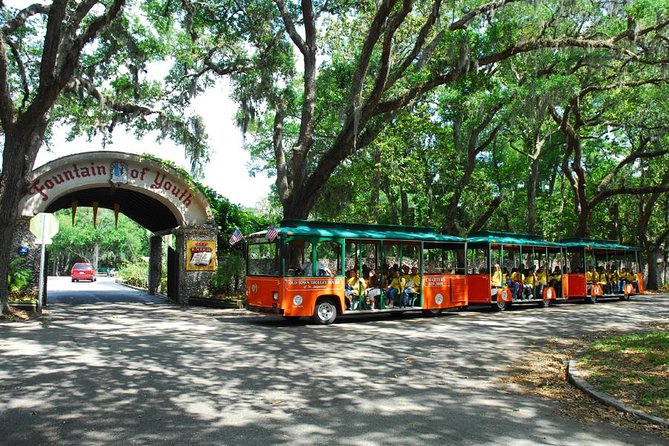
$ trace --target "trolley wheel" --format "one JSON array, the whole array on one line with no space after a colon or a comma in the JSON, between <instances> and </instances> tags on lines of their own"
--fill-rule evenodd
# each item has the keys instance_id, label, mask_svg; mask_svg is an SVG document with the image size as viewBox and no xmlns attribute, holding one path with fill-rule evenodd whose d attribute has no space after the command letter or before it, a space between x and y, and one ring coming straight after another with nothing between
<instances>
[{"instance_id":1,"label":"trolley wheel","mask_svg":"<svg viewBox=\"0 0 669 446\"><path fill-rule=\"evenodd\" d=\"M550 301L549 299L541 299L543 300L539 301L539 307L542 308L547 308L549 307L551 302Z\"/></svg>"},{"instance_id":2,"label":"trolley wheel","mask_svg":"<svg viewBox=\"0 0 669 446\"><path fill-rule=\"evenodd\" d=\"M597 296L596 295L586 296L585 302L589 304L595 304L597 300Z\"/></svg>"},{"instance_id":3,"label":"trolley wheel","mask_svg":"<svg viewBox=\"0 0 669 446\"><path fill-rule=\"evenodd\" d=\"M300 316L287 316L283 315L282 318L287 321L296 321L300 319Z\"/></svg>"},{"instance_id":4,"label":"trolley wheel","mask_svg":"<svg viewBox=\"0 0 669 446\"><path fill-rule=\"evenodd\" d=\"M510 308L511 307L511 303L510 301L506 301L500 300L498 299L496 303L492 304L492 309L497 312L504 311Z\"/></svg>"},{"instance_id":5,"label":"trolley wheel","mask_svg":"<svg viewBox=\"0 0 669 446\"><path fill-rule=\"evenodd\" d=\"M439 308L435 309L426 309L422 310L422 314L425 316L430 317L435 317L441 315L443 311L443 309Z\"/></svg>"},{"instance_id":6,"label":"trolley wheel","mask_svg":"<svg viewBox=\"0 0 669 446\"><path fill-rule=\"evenodd\" d=\"M314 313L312 317L312 321L318 324L323 325L327 325L333 323L337 316L337 308L332 299L328 298L324 298L318 300L314 309Z\"/></svg>"}]
</instances>

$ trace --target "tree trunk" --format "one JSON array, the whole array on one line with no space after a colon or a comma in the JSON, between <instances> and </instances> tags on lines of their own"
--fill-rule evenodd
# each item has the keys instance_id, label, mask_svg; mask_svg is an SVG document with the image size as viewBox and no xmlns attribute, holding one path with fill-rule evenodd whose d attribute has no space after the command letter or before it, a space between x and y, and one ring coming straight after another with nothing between
<instances>
[{"instance_id":1,"label":"tree trunk","mask_svg":"<svg viewBox=\"0 0 669 446\"><path fill-rule=\"evenodd\" d=\"M307 219L312 206L310 203L296 200L293 200L288 204L284 207L283 219L294 219L305 220Z\"/></svg>"},{"instance_id":2,"label":"tree trunk","mask_svg":"<svg viewBox=\"0 0 669 446\"><path fill-rule=\"evenodd\" d=\"M400 189L401 203L401 225L409 225L411 224L409 216L409 208L408 195L402 186Z\"/></svg>"},{"instance_id":3,"label":"tree trunk","mask_svg":"<svg viewBox=\"0 0 669 446\"><path fill-rule=\"evenodd\" d=\"M586 207L579 208L578 221L578 225L576 229L576 237L587 237L589 232L589 227L588 223L590 215L590 209Z\"/></svg>"},{"instance_id":4,"label":"tree trunk","mask_svg":"<svg viewBox=\"0 0 669 446\"><path fill-rule=\"evenodd\" d=\"M537 208L536 203L538 194L539 172L539 159L537 156L536 158L532 158L530 168L530 173L528 189L528 224L527 229L529 234L536 234L537 228Z\"/></svg>"},{"instance_id":5,"label":"tree trunk","mask_svg":"<svg viewBox=\"0 0 669 446\"><path fill-rule=\"evenodd\" d=\"M93 259L93 264L96 271L98 270L99 256L99 244L96 240L95 246L94 244Z\"/></svg>"},{"instance_id":6,"label":"tree trunk","mask_svg":"<svg viewBox=\"0 0 669 446\"><path fill-rule=\"evenodd\" d=\"M4 143L2 173L0 188L0 248L0 300L0 312L5 313L9 312L8 299L8 266L11 256L10 246L12 246L18 213L18 203L27 189L29 176L32 170L37 153L42 144L44 134L46 127L46 118L32 125L23 125L19 122L6 130Z\"/></svg>"},{"instance_id":7,"label":"tree trunk","mask_svg":"<svg viewBox=\"0 0 669 446\"><path fill-rule=\"evenodd\" d=\"M661 251L651 248L646 251L646 255L648 268L647 276L645 278L645 289L652 290L656 290L659 288L658 283L658 275L657 260Z\"/></svg>"},{"instance_id":8,"label":"tree trunk","mask_svg":"<svg viewBox=\"0 0 669 446\"><path fill-rule=\"evenodd\" d=\"M374 153L373 157L374 165L374 173L372 181L372 187L370 199L370 210L371 218L373 223L378 223L379 218L380 202L381 167L381 150L377 148Z\"/></svg>"}]
</instances>

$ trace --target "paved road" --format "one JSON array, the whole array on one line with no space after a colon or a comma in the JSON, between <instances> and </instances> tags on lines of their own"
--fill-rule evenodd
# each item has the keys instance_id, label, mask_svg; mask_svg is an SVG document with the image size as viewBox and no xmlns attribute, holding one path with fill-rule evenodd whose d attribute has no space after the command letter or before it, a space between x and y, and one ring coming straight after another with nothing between
<instances>
[{"instance_id":1,"label":"paved road","mask_svg":"<svg viewBox=\"0 0 669 446\"><path fill-rule=\"evenodd\" d=\"M331 326L313 326L306 323L285 323L277 318L229 313L219 310L174 307L135 294L136 302L126 296L115 302L101 302L100 291L94 291L92 303L56 294L55 280L51 285L49 316L40 322L0 324L0 444L24 445L134 444L209 445L327 444L331 445L546 444L656 445L668 443L657 435L620 431L607 424L586 425L559 415L555 402L518 394L498 381L508 367L533 345L553 336L575 336L605 328L633 328L655 320L669 321L669 297L642 297L638 301L559 306L502 313L476 312L452 313L440 318L400 317L345 318Z\"/></svg>"},{"instance_id":2,"label":"paved road","mask_svg":"<svg viewBox=\"0 0 669 446\"><path fill-rule=\"evenodd\" d=\"M165 299L161 297L149 296L145 292L136 290L116 283L116 279L111 277L98 277L96 282L71 282L70 277L56 277L50 276L47 282L48 294L48 305L59 305L63 304L68 305L72 305L106 303L119 303L123 302L134 303L165 303Z\"/></svg>"}]
</instances>

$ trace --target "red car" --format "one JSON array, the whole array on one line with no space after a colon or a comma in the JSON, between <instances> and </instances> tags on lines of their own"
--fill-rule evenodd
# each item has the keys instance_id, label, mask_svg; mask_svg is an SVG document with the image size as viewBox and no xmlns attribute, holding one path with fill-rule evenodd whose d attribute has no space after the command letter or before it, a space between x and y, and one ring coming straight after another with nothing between
<instances>
[{"instance_id":1,"label":"red car","mask_svg":"<svg viewBox=\"0 0 669 446\"><path fill-rule=\"evenodd\" d=\"M71 278L72 282L83 280L89 280L95 283L96 279L96 272L93 266L89 263L75 263L71 270Z\"/></svg>"}]
</instances>

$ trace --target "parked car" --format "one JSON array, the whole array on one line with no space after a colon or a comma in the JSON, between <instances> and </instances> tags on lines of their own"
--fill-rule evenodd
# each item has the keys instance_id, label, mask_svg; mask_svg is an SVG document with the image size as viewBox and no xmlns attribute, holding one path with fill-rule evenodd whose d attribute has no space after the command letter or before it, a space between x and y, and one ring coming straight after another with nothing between
<instances>
[{"instance_id":1,"label":"parked car","mask_svg":"<svg viewBox=\"0 0 669 446\"><path fill-rule=\"evenodd\" d=\"M75 263L71 270L71 278L72 282L83 280L89 280L95 282L97 278L95 268L89 263Z\"/></svg>"},{"instance_id":2,"label":"parked car","mask_svg":"<svg viewBox=\"0 0 669 446\"><path fill-rule=\"evenodd\" d=\"M111 275L108 273L111 271L111 267L107 266L100 266L97 271L97 275L102 276L107 276Z\"/></svg>"}]
</instances>

